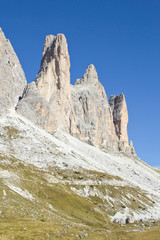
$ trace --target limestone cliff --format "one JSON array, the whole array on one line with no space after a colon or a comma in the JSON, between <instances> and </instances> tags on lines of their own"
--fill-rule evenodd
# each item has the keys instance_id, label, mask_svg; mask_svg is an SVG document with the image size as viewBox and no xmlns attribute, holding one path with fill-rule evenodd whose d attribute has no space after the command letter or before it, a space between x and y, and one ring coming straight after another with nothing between
<instances>
[{"instance_id":1,"label":"limestone cliff","mask_svg":"<svg viewBox=\"0 0 160 240\"><path fill-rule=\"evenodd\" d=\"M77 80L74 86L72 86L72 99L74 110L78 123L78 127L80 131L79 138L101 148L108 149L113 148L117 148L117 143L118 139L115 130L111 108L110 108L104 88L98 80L97 73L95 67L91 64L87 69L83 77Z\"/></svg>"},{"instance_id":2,"label":"limestone cliff","mask_svg":"<svg viewBox=\"0 0 160 240\"><path fill-rule=\"evenodd\" d=\"M124 95L122 94L121 94L117 96L112 95L110 98L109 103L111 107L113 115L113 121L115 126L116 134L119 140L119 141L124 143L124 145L128 145L128 137L127 130L128 118L128 114L127 107Z\"/></svg>"},{"instance_id":3,"label":"limestone cliff","mask_svg":"<svg viewBox=\"0 0 160 240\"><path fill-rule=\"evenodd\" d=\"M11 45L10 40L6 39L4 33L3 34L1 27L0 30L0 112L1 112L8 109L12 107L15 107L20 97L22 96L23 90L27 83L25 77L24 73L14 50Z\"/></svg>"},{"instance_id":4,"label":"limestone cliff","mask_svg":"<svg viewBox=\"0 0 160 240\"><path fill-rule=\"evenodd\" d=\"M70 59L66 39L63 34L59 34L56 36L50 35L46 37L42 57L40 69L35 81L25 87L21 101L17 104L17 112L29 119L39 126L50 132L56 131L58 128L63 130L80 139L104 150L114 151L133 152L134 148L129 146L128 141L127 127L128 121L128 115L126 103L124 95L122 94L118 96L111 96L109 103L104 89L98 79L98 76L95 67L91 64L87 69L83 77L76 81L75 85L70 85Z\"/></svg>"},{"instance_id":5,"label":"limestone cliff","mask_svg":"<svg viewBox=\"0 0 160 240\"><path fill-rule=\"evenodd\" d=\"M52 132L56 130L55 126L54 117L48 103L45 98L43 98L36 86L35 83L36 82L33 82L29 84L25 87L22 97L22 101L21 99L16 107L17 112L44 129L49 132Z\"/></svg>"},{"instance_id":6,"label":"limestone cliff","mask_svg":"<svg viewBox=\"0 0 160 240\"><path fill-rule=\"evenodd\" d=\"M35 81L27 86L24 91L22 99L17 106L17 112L21 114L31 120L36 124L48 131L51 132L55 131L58 128L62 129L72 134L72 133L76 134L78 130L76 124L76 119L73 113L72 106L70 88L70 61L66 39L63 34L59 34L56 36L50 35L46 37L43 51L40 69Z\"/></svg>"},{"instance_id":7,"label":"limestone cliff","mask_svg":"<svg viewBox=\"0 0 160 240\"><path fill-rule=\"evenodd\" d=\"M115 128L116 134L118 138L118 146L120 151L131 152L133 153L131 154L135 154L134 148L131 140L129 144L128 143L128 134L127 130L128 120L128 113L127 106L124 94L121 94L117 96L112 95L110 98L109 102L113 115L113 121Z\"/></svg>"},{"instance_id":8,"label":"limestone cliff","mask_svg":"<svg viewBox=\"0 0 160 240\"><path fill-rule=\"evenodd\" d=\"M45 42L41 64L40 70L36 78L35 83L41 94L48 103L50 109L54 116L54 124L56 128L60 128L65 130L69 132L77 132L76 127L75 120L72 109L71 97L70 88L70 59L68 51L68 48L65 36L62 34L58 34L56 37L52 35L47 36Z\"/></svg>"}]
</instances>

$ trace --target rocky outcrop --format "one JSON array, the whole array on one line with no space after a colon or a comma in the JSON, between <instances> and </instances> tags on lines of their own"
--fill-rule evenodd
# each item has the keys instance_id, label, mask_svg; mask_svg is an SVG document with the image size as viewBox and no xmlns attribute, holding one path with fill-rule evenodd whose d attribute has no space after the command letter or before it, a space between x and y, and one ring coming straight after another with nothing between
<instances>
[{"instance_id":1,"label":"rocky outcrop","mask_svg":"<svg viewBox=\"0 0 160 240\"><path fill-rule=\"evenodd\" d=\"M73 85L71 90L72 94L72 99L74 110L77 120L78 128L80 132L79 137L80 139L98 147L106 149L116 149L118 140L115 130L111 108L110 108L104 88L98 80L97 73L95 67L91 64L87 69L83 77L77 80L74 86Z\"/></svg>"},{"instance_id":2,"label":"rocky outcrop","mask_svg":"<svg viewBox=\"0 0 160 240\"><path fill-rule=\"evenodd\" d=\"M78 132L76 123L76 119L73 113L71 98L70 87L70 61L66 39L63 34L59 34L56 36L50 35L46 37L43 51L40 69L35 81L27 86L25 90L21 101L17 106L17 112L18 112L29 119L34 121L38 125L50 132L54 131L59 128L68 132L72 134L77 134Z\"/></svg>"},{"instance_id":3,"label":"rocky outcrop","mask_svg":"<svg viewBox=\"0 0 160 240\"><path fill-rule=\"evenodd\" d=\"M1 112L10 108L15 107L19 99L22 95L24 88L27 84L24 73L15 52L14 51L9 40L5 38L5 36L0 27L0 112Z\"/></svg>"},{"instance_id":4,"label":"rocky outcrop","mask_svg":"<svg viewBox=\"0 0 160 240\"><path fill-rule=\"evenodd\" d=\"M113 96L113 94L110 98L109 103L112 110L113 116L113 121L115 128L116 134L119 140L119 147L120 149L126 146L128 146L128 137L127 130L128 118L128 114L127 107L124 95L122 94L121 94L117 96Z\"/></svg>"},{"instance_id":5,"label":"rocky outcrop","mask_svg":"<svg viewBox=\"0 0 160 240\"><path fill-rule=\"evenodd\" d=\"M59 34L56 36L50 35L46 37L41 62L40 70L34 82L26 86L21 100L18 104L16 109L19 114L21 114L39 126L50 132L56 131L58 128L63 130L80 139L104 150L130 152L135 148L128 146L128 137L127 133L128 113L124 95L122 94L118 96L111 96L109 103L104 89L98 79L98 76L95 67L91 64L87 69L83 77L76 81L75 85L70 85L70 59L66 39L63 34Z\"/></svg>"},{"instance_id":6,"label":"rocky outcrop","mask_svg":"<svg viewBox=\"0 0 160 240\"><path fill-rule=\"evenodd\" d=\"M54 121L54 117L47 101L42 96L37 88L35 84L35 82L33 82L29 84L25 87L22 97L22 101L21 99L16 107L17 112L44 129L49 132L52 132L56 130Z\"/></svg>"},{"instance_id":7,"label":"rocky outcrop","mask_svg":"<svg viewBox=\"0 0 160 240\"><path fill-rule=\"evenodd\" d=\"M111 108L113 116L113 121L115 128L116 134L118 138L118 147L120 151L131 153L135 156L135 152L132 141L131 140L129 144L128 141L128 135L127 131L128 119L128 113L127 106L124 94L121 94L117 96L112 95L110 98L109 103L109 104Z\"/></svg>"},{"instance_id":8,"label":"rocky outcrop","mask_svg":"<svg viewBox=\"0 0 160 240\"><path fill-rule=\"evenodd\" d=\"M76 124L76 120L73 113L72 108L71 96L70 89L70 59L68 51L68 48L65 36L62 34L58 34L56 37L52 35L47 36L45 42L41 63L41 67L35 82L38 89L41 94L48 103L49 107L51 111L54 116L54 122L55 127L57 127L67 131L71 133L73 132L77 133Z\"/></svg>"}]
</instances>

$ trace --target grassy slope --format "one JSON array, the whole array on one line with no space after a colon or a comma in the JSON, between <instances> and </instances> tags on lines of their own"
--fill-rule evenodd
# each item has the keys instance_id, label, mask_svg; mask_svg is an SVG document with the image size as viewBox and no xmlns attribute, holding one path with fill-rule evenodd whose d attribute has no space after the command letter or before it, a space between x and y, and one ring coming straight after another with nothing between
<instances>
[{"instance_id":1,"label":"grassy slope","mask_svg":"<svg viewBox=\"0 0 160 240\"><path fill-rule=\"evenodd\" d=\"M119 240L117 239L126 240L146 240L150 239L155 240L159 240L160 232L160 228L155 228L144 230L139 231L141 232L133 232L127 233L123 231L124 229L117 228L112 232L108 232L107 230L103 229L86 228L81 226L75 225L70 228L67 227L67 225L61 225L54 222L47 222L43 223L38 221L34 221L21 219L15 219L8 221L8 219L4 221L4 220L0 219L0 240L11 240L20 239L31 240L29 239L38 240L54 239L71 240L83 239L90 240Z\"/></svg>"},{"instance_id":2,"label":"grassy slope","mask_svg":"<svg viewBox=\"0 0 160 240\"><path fill-rule=\"evenodd\" d=\"M92 180L107 179L117 178L112 176L96 172L74 172L60 171L59 169L55 169L54 176L59 180L54 182L53 176L30 165L26 165L12 156L11 157L1 156L0 160L0 168L2 172L5 170L9 172L11 176L7 179L3 178L0 179L0 193L1 191L0 209L2 212L0 215L0 239L79 239L83 238L88 239L119 239L148 239L144 237L151 236L153 237L149 239L158 239L157 236L160 236L160 228L147 229L146 232L139 232L127 233L123 230L147 228L147 226L142 226L138 224L136 226L129 224L124 227L120 227L119 224L112 224L109 219L106 211L107 203L101 199L94 197L85 198L77 195L77 194L70 190L70 185L66 177L80 181L88 178ZM11 190L7 185L11 183L23 190L27 190L35 198L32 201L25 198ZM114 197L114 191L109 185L112 197ZM3 197L3 190L5 190L7 196ZM51 177L52 183L47 178ZM122 189L119 189L119 195ZM89 187L93 188L96 186L91 186ZM101 189L102 193L105 189ZM152 225L159 225L154 223Z\"/></svg>"}]
</instances>

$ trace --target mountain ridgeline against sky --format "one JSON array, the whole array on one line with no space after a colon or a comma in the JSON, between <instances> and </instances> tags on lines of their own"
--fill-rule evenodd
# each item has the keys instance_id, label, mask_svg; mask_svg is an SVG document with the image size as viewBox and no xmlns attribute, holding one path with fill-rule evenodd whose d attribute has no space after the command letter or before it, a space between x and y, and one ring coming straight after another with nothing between
<instances>
[{"instance_id":1,"label":"mountain ridgeline against sky","mask_svg":"<svg viewBox=\"0 0 160 240\"><path fill-rule=\"evenodd\" d=\"M159 239L160 213L160 171L147 165L137 157L131 141L129 144L127 129L128 114L125 96L121 94L117 96L112 95L108 101L105 89L99 81L96 69L93 64L89 65L82 77L76 80L74 85L70 85L70 59L66 39L63 34L46 36L40 68L35 80L31 83L27 84L24 73L17 57L9 41L0 29L0 159L0 190L1 194L0 223L0 236L9 235L8 239L21 236L24 232L27 239L34 239L39 236L40 240L48 238L74 239L79 238L94 239L117 239L123 235L126 240L131 231L135 232L140 240L142 231L146 231L145 237L151 229L157 234L152 238L152 232L150 232L151 239ZM40 222L44 222L41 228ZM9 230L12 225L12 231ZM120 224L121 228L116 224Z\"/></svg>"},{"instance_id":2,"label":"mountain ridgeline against sky","mask_svg":"<svg viewBox=\"0 0 160 240\"><path fill-rule=\"evenodd\" d=\"M22 95L25 85L26 87L27 82L22 68L9 40L5 38L5 36L0 27L0 111L2 111L16 106L20 96Z\"/></svg>"},{"instance_id":3,"label":"mountain ridgeline against sky","mask_svg":"<svg viewBox=\"0 0 160 240\"><path fill-rule=\"evenodd\" d=\"M121 151L126 153L136 155L132 143L128 143L127 125L128 123L128 114L125 96L121 94L117 96L111 96L109 102L104 89L100 82L94 65L89 65L82 78L78 79L74 85L70 85L70 60L66 38L62 33L56 36L50 35L46 37L43 52L40 68L35 81L27 85L23 71L16 55L10 43L5 37L1 29L0 32L0 56L1 61L0 68L0 81L1 85L0 96L0 107L1 111L14 107L16 108L17 113L23 116L42 128L51 133L59 129L63 130L69 133L73 136L81 140L106 151Z\"/></svg>"}]
</instances>

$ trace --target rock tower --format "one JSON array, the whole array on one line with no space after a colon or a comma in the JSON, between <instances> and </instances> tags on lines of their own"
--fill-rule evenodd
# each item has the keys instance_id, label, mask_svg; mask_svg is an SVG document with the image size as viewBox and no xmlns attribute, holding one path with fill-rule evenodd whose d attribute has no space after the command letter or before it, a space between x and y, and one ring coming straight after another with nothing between
<instances>
[{"instance_id":1,"label":"rock tower","mask_svg":"<svg viewBox=\"0 0 160 240\"><path fill-rule=\"evenodd\" d=\"M81 79L78 79L74 85L70 85L70 60L66 38L63 34L53 35L48 35L45 40L40 67L39 71L34 82L27 85L24 73L17 57L10 43L5 37L0 28L0 81L1 85L0 94L0 111L15 107L17 112L47 131L52 132L61 129L82 140L105 151L120 151L135 154L133 145L128 143L127 125L128 123L128 114L127 107L124 95L114 96L110 97L109 104L104 88L98 79L97 72L93 64L89 65Z\"/></svg>"}]
</instances>

